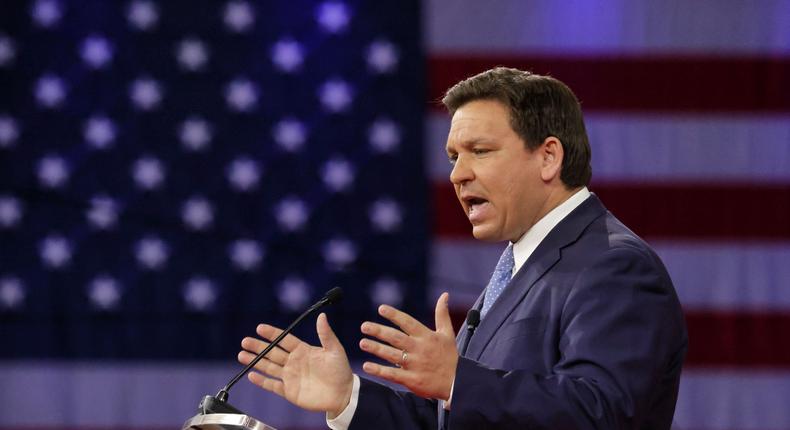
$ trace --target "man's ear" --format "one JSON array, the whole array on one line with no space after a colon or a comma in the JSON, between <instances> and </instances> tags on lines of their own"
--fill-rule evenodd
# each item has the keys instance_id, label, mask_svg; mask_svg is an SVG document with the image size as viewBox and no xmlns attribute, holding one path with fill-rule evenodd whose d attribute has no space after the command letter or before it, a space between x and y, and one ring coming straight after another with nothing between
<instances>
[{"instance_id":1,"label":"man's ear","mask_svg":"<svg viewBox=\"0 0 790 430\"><path fill-rule=\"evenodd\" d=\"M541 158L541 177L544 181L549 182L560 177L563 159L564 159L564 151L561 143L559 139L553 136L549 136L544 140L542 144L538 149L538 153Z\"/></svg>"}]
</instances>

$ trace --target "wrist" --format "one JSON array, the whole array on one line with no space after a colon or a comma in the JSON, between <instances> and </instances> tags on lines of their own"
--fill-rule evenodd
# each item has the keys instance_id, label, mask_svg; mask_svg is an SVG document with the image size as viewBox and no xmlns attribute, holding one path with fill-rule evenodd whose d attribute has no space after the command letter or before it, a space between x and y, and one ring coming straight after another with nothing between
<instances>
[{"instance_id":1,"label":"wrist","mask_svg":"<svg viewBox=\"0 0 790 430\"><path fill-rule=\"evenodd\" d=\"M343 393L337 397L341 400L334 410L327 411L327 416L329 419L333 419L340 415L348 406L350 402L353 391L353 375L349 382L345 385Z\"/></svg>"}]
</instances>

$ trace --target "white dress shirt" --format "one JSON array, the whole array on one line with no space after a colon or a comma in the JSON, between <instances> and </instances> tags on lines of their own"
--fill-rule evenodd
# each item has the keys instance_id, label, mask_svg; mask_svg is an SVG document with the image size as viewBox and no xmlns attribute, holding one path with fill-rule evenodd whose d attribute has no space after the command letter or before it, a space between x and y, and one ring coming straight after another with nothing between
<instances>
[{"instance_id":1,"label":"white dress shirt","mask_svg":"<svg viewBox=\"0 0 790 430\"><path fill-rule=\"evenodd\" d=\"M513 245L514 261L511 277L515 275L549 233L569 214L586 200L592 194L584 187L553 209L537 222ZM353 418L358 402L360 384L359 377L354 373L351 398L348 405L342 413L333 419L327 418L327 424L331 430L347 430ZM455 381L453 381L449 400L442 406L449 411Z\"/></svg>"}]
</instances>

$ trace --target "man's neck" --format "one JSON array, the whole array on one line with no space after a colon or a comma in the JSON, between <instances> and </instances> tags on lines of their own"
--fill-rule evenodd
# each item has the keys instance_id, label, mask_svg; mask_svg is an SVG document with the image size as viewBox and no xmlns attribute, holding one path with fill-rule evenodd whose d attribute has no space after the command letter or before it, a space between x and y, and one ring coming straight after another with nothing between
<instances>
[{"instance_id":1,"label":"man's neck","mask_svg":"<svg viewBox=\"0 0 790 430\"><path fill-rule=\"evenodd\" d=\"M572 191L568 195L535 223L525 234L514 243L514 251L515 265L513 273L515 274L536 248L556 225L590 196L590 191L583 187L580 187Z\"/></svg>"}]
</instances>

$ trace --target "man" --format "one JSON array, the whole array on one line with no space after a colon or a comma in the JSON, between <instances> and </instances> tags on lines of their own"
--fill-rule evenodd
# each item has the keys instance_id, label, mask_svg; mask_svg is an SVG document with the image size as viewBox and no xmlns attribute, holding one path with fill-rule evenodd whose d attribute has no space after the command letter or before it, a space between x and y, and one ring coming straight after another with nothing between
<instances>
[{"instance_id":1,"label":"man","mask_svg":"<svg viewBox=\"0 0 790 430\"><path fill-rule=\"evenodd\" d=\"M490 281L475 306L483 318L472 336L465 330L456 339L450 324L446 292L436 304L436 330L431 330L408 315L386 305L378 312L397 327L363 322L361 348L393 366L364 362L363 371L403 386L410 391L402 393L352 374L344 351L322 313L316 325L322 347L312 347L291 336L249 375L251 381L305 409L325 411L331 428L424 429L670 429L688 339L680 306L667 272L652 250L614 217L586 187L591 176L590 151L579 103L568 87L553 78L507 68L496 68L462 81L448 91L443 101L453 118L446 149L453 168L450 178L477 240L509 241ZM247 364L267 343L246 337L238 360ZM261 324L257 333L270 341L281 331Z\"/></svg>"}]
</instances>

